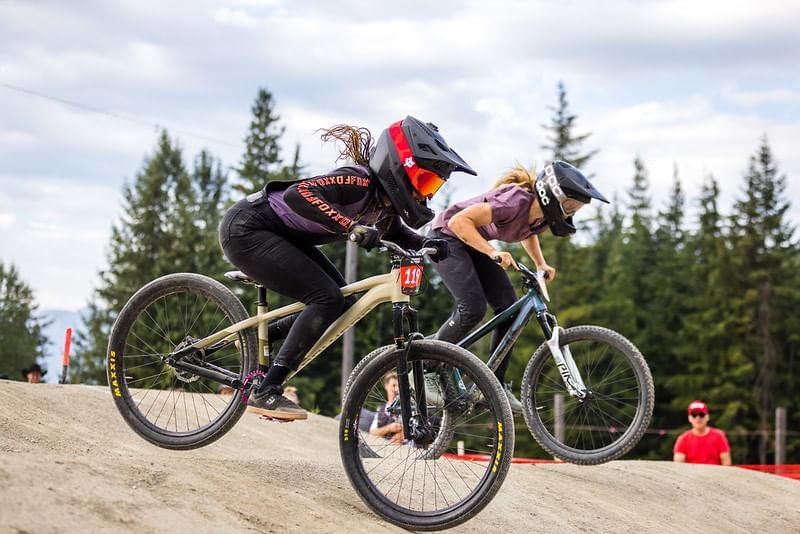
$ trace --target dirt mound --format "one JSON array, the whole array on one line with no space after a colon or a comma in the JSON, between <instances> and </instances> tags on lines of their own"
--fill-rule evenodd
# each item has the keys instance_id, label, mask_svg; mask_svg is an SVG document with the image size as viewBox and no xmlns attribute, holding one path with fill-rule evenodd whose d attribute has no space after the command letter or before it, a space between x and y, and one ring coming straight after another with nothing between
<instances>
[{"instance_id":1,"label":"dirt mound","mask_svg":"<svg viewBox=\"0 0 800 534\"><path fill-rule=\"evenodd\" d=\"M31 385L0 380L0 532L80 532L85 531L176 532L247 531L274 532L402 532L371 513L350 487L340 463L336 436L337 421L312 414L308 421L289 424L268 423L246 414L229 434L206 448L185 452L166 451L141 440L121 419L106 388L75 385ZM457 530L461 532L650 532L670 530L716 532L751 531L796 532L800 523L800 482L741 469L709 466L678 465L667 462L616 461L602 466L544 465L514 465L500 493L483 512Z\"/></svg>"}]
</instances>

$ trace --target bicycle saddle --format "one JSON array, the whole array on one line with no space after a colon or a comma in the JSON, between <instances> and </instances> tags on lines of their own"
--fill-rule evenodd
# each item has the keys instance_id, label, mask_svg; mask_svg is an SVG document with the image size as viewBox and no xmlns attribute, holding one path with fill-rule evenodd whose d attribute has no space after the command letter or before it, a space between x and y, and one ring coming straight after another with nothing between
<instances>
[{"instance_id":1,"label":"bicycle saddle","mask_svg":"<svg viewBox=\"0 0 800 534\"><path fill-rule=\"evenodd\" d=\"M256 281L241 271L231 271L225 272L224 276L232 280L244 283L250 283L248 284L259 285Z\"/></svg>"}]
</instances>

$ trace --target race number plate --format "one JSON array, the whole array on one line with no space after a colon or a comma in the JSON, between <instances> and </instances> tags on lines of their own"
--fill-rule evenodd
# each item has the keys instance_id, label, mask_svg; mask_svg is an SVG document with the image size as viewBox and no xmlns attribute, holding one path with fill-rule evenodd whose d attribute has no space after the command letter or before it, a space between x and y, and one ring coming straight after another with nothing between
<instances>
[{"instance_id":1,"label":"race number plate","mask_svg":"<svg viewBox=\"0 0 800 534\"><path fill-rule=\"evenodd\" d=\"M406 260L401 264L400 271L400 275L401 289L403 294L411 295L415 295L419 293L423 275L423 266Z\"/></svg>"}]
</instances>

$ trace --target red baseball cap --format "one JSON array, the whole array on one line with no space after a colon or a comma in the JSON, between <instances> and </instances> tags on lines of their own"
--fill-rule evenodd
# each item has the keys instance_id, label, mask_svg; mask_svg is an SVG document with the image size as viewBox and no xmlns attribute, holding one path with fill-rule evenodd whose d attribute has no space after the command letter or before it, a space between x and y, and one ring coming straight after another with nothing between
<instances>
[{"instance_id":1,"label":"red baseball cap","mask_svg":"<svg viewBox=\"0 0 800 534\"><path fill-rule=\"evenodd\" d=\"M688 407L688 414L699 412L706 414L708 414L708 410L707 406L704 402L699 400L695 400L690 403Z\"/></svg>"}]
</instances>

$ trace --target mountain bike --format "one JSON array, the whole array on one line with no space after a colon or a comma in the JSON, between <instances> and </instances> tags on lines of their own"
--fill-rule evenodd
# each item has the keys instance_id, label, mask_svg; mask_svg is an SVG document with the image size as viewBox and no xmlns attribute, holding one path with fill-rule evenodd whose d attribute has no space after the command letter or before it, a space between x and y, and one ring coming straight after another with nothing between
<instances>
[{"instance_id":1,"label":"mountain bike","mask_svg":"<svg viewBox=\"0 0 800 534\"><path fill-rule=\"evenodd\" d=\"M558 459L582 465L595 465L621 457L638 443L649 425L654 405L654 384L648 365L639 350L627 339L615 331L598 326L576 326L565 329L559 326L555 316L547 310L548 293L543 272L533 271L518 263L525 293L519 300L459 342L460 347L468 348L502 325L512 323L485 365L495 372L506 357L510 357L512 348L530 319L535 316L545 339L528 362L523 376L521 392L524 418L530 432L543 449ZM456 454L457 443L445 417L434 442L426 453L432 457ZM448 377L440 371L425 373L428 391L445 391L440 382ZM378 349L357 364L352 376L356 376L371 358L377 358L382 350Z\"/></svg>"},{"instance_id":2,"label":"mountain bike","mask_svg":"<svg viewBox=\"0 0 800 534\"><path fill-rule=\"evenodd\" d=\"M404 528L431 530L452 527L473 517L494 497L506 475L513 455L514 423L508 402L498 381L478 358L454 344L423 339L417 331L417 313L410 305L410 297L419 292L424 256L436 250L408 251L386 240L381 246L391 254L391 271L342 287L343 294L356 300L326 331L310 349L289 379L380 303L392 302L393 343L353 376L339 426L340 453L347 476L361 499L378 515ZM224 285L208 277L192 273L170 274L152 281L135 293L122 309L110 333L107 364L109 385L116 405L126 422L139 436L160 447L182 450L206 446L228 432L245 411L246 397L258 386L270 364L268 322L300 312L304 304L296 303L269 311L265 288L237 270L226 274L227 278L257 286L257 314L250 318L240 300ZM393 370L399 381L398 409L391 414L400 429L390 440L369 432L369 422L386 402L382 378ZM428 454L444 419L450 434L467 436L474 459L466 461ZM425 369L448 368L456 372L447 387L450 403L448 407L432 405L426 397ZM458 406L458 417L442 418L444 411ZM226 397L218 393L220 386L227 386L234 392Z\"/></svg>"}]
</instances>

